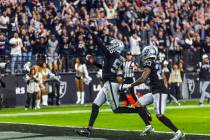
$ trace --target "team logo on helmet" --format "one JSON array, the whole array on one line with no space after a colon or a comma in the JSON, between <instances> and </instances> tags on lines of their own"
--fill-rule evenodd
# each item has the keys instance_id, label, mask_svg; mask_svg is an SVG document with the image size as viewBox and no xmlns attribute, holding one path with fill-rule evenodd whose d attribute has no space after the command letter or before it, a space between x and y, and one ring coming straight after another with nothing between
<instances>
[{"instance_id":1,"label":"team logo on helmet","mask_svg":"<svg viewBox=\"0 0 210 140\"><path fill-rule=\"evenodd\" d=\"M152 58L156 59L158 54L158 51L156 47L154 46L148 46L144 47L144 48L142 52L142 58L145 60L151 58Z\"/></svg>"},{"instance_id":2,"label":"team logo on helmet","mask_svg":"<svg viewBox=\"0 0 210 140\"><path fill-rule=\"evenodd\" d=\"M108 49L110 53L112 53L116 52L121 53L123 51L124 47L124 46L123 42L117 39L112 39L109 44L108 46L107 44L107 49Z\"/></svg>"}]
</instances>

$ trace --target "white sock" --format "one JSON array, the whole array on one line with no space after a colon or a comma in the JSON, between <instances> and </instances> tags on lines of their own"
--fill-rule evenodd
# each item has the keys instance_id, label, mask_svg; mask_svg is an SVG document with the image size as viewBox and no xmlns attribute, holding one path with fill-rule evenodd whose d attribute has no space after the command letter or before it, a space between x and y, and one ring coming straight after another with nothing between
<instances>
[{"instance_id":1,"label":"white sock","mask_svg":"<svg viewBox=\"0 0 210 140\"><path fill-rule=\"evenodd\" d=\"M83 92L85 91L81 92L81 104L84 104L84 99L85 93Z\"/></svg>"},{"instance_id":2,"label":"white sock","mask_svg":"<svg viewBox=\"0 0 210 140\"><path fill-rule=\"evenodd\" d=\"M48 96L47 94L45 98L46 104L47 106L48 104Z\"/></svg>"},{"instance_id":3,"label":"white sock","mask_svg":"<svg viewBox=\"0 0 210 140\"><path fill-rule=\"evenodd\" d=\"M48 95L43 95L42 98L42 104L46 106L48 105Z\"/></svg>"},{"instance_id":4,"label":"white sock","mask_svg":"<svg viewBox=\"0 0 210 140\"><path fill-rule=\"evenodd\" d=\"M79 104L81 100L80 97L81 99L81 93L79 92L77 92L77 99L76 104Z\"/></svg>"},{"instance_id":5,"label":"white sock","mask_svg":"<svg viewBox=\"0 0 210 140\"><path fill-rule=\"evenodd\" d=\"M37 99L36 102L36 107L39 108L40 108L40 99Z\"/></svg>"}]
</instances>

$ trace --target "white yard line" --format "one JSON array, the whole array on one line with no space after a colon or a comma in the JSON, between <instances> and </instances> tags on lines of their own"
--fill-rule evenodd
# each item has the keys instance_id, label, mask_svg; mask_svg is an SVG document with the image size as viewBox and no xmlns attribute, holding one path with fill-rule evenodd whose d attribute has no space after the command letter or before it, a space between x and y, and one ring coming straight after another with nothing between
<instances>
[{"instance_id":1,"label":"white yard line","mask_svg":"<svg viewBox=\"0 0 210 140\"><path fill-rule=\"evenodd\" d=\"M58 111L42 112L38 112L22 113L6 114L0 114L0 117L11 117L26 116L32 116L47 115L53 115L68 114L72 114L85 113L89 113L92 111L90 110L73 110L71 111ZM168 110L175 109L184 109L199 108L210 108L210 105L206 105L201 107L202 106L194 105L187 105L185 106L168 106L167 108ZM112 112L112 110L110 109L101 109L100 112ZM154 108L152 107L147 108L150 110L151 110Z\"/></svg>"}]
</instances>

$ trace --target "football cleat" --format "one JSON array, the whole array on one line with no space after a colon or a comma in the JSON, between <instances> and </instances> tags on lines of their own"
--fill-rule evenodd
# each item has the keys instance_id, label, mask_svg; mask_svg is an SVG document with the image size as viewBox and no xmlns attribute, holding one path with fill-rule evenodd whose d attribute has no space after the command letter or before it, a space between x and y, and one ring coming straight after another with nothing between
<instances>
[{"instance_id":1,"label":"football cleat","mask_svg":"<svg viewBox=\"0 0 210 140\"><path fill-rule=\"evenodd\" d=\"M83 128L85 129L77 130L76 133L81 136L88 137L90 136L90 130L87 128Z\"/></svg>"},{"instance_id":2,"label":"football cleat","mask_svg":"<svg viewBox=\"0 0 210 140\"><path fill-rule=\"evenodd\" d=\"M175 134L175 136L171 139L169 140L181 140L185 135L186 134L182 133L179 129Z\"/></svg>"},{"instance_id":3,"label":"football cleat","mask_svg":"<svg viewBox=\"0 0 210 140\"><path fill-rule=\"evenodd\" d=\"M139 135L141 136L150 135L148 134L154 133L154 128L150 125L146 126L147 127L143 130L145 131L141 131L143 132Z\"/></svg>"}]
</instances>

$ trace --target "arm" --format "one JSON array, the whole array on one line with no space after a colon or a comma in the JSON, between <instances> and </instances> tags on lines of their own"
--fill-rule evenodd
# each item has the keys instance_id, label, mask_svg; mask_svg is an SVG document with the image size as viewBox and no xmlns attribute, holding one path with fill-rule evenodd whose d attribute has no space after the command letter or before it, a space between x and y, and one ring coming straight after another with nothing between
<instances>
[{"instance_id":1,"label":"arm","mask_svg":"<svg viewBox=\"0 0 210 140\"><path fill-rule=\"evenodd\" d=\"M168 83L167 78L164 72L163 73L163 78L165 86L168 88Z\"/></svg>"},{"instance_id":2,"label":"arm","mask_svg":"<svg viewBox=\"0 0 210 140\"><path fill-rule=\"evenodd\" d=\"M138 78L135 82L131 84L131 87L133 87L141 84L144 83L149 76L151 72L151 69L147 68L144 68L144 70L140 78Z\"/></svg>"},{"instance_id":3,"label":"arm","mask_svg":"<svg viewBox=\"0 0 210 140\"><path fill-rule=\"evenodd\" d=\"M109 11L109 8L107 6L105 1L103 0L103 5L106 11Z\"/></svg>"},{"instance_id":4,"label":"arm","mask_svg":"<svg viewBox=\"0 0 210 140\"><path fill-rule=\"evenodd\" d=\"M114 1L115 5L114 3L114 9L116 10L118 6L118 0L116 0Z\"/></svg>"},{"instance_id":5,"label":"arm","mask_svg":"<svg viewBox=\"0 0 210 140\"><path fill-rule=\"evenodd\" d=\"M3 88L7 87L5 86L7 85L3 82L4 81L0 79L0 83Z\"/></svg>"},{"instance_id":6,"label":"arm","mask_svg":"<svg viewBox=\"0 0 210 140\"><path fill-rule=\"evenodd\" d=\"M97 62L94 62L93 64L100 69L104 68L103 67L102 65Z\"/></svg>"},{"instance_id":7,"label":"arm","mask_svg":"<svg viewBox=\"0 0 210 140\"><path fill-rule=\"evenodd\" d=\"M74 5L78 5L80 1L81 0L77 0L72 4Z\"/></svg>"}]
</instances>

